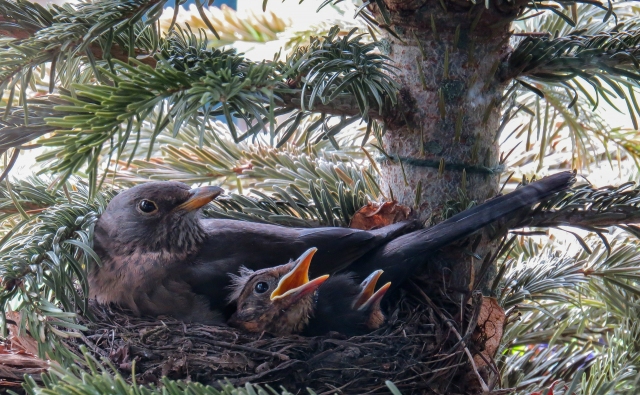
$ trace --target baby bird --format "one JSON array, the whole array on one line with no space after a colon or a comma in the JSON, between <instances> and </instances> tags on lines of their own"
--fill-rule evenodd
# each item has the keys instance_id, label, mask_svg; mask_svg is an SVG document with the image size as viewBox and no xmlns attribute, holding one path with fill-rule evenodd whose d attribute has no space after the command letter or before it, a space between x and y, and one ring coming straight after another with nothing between
<instances>
[{"instance_id":1,"label":"baby bird","mask_svg":"<svg viewBox=\"0 0 640 395\"><path fill-rule=\"evenodd\" d=\"M332 275L318 290L313 317L301 334L308 336L319 336L332 331L341 333L351 337L368 333L378 328L385 322L385 317L381 309L380 302L391 285L390 281L375 291L376 283L384 271L376 270L367 277L361 284L357 284L352 274L340 274Z\"/></svg>"},{"instance_id":2,"label":"baby bird","mask_svg":"<svg viewBox=\"0 0 640 395\"><path fill-rule=\"evenodd\" d=\"M380 301L391 284L387 283L376 292L374 287L383 271L375 271L360 284L356 283L350 274L339 274L332 276L325 275L312 280L308 278L309 265L317 249L311 248L295 261L275 267L253 272L244 268L239 275L233 277L233 291L229 300L236 302L237 309L229 321L230 325L252 332L266 332L276 335L301 334L309 336L321 335L331 331L335 331L351 336L367 333L380 327L385 319L380 307Z\"/></svg>"}]
</instances>

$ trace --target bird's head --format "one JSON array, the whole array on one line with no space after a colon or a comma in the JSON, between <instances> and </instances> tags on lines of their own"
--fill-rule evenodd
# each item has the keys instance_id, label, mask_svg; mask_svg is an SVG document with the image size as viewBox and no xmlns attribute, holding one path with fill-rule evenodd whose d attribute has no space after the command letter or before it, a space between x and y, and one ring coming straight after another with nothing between
<instances>
[{"instance_id":1,"label":"bird's head","mask_svg":"<svg viewBox=\"0 0 640 395\"><path fill-rule=\"evenodd\" d=\"M179 182L149 182L131 188L120 193L112 199L96 224L96 243L104 249L126 254L138 249L148 252L192 252L204 238L204 233L199 223L198 215L199 209L211 201L223 192L221 188L213 186L194 188Z\"/></svg>"},{"instance_id":2,"label":"bird's head","mask_svg":"<svg viewBox=\"0 0 640 395\"><path fill-rule=\"evenodd\" d=\"M229 321L230 325L252 332L267 332L277 335L284 335L300 332L307 324L314 307L314 294L320 286L330 276L324 275L309 281L308 273L311 260L317 249L312 247L295 260L286 264L253 272L247 269L242 270L239 276L233 276L233 290L230 300L236 302L237 309Z\"/></svg>"},{"instance_id":3,"label":"bird's head","mask_svg":"<svg viewBox=\"0 0 640 395\"><path fill-rule=\"evenodd\" d=\"M382 270L376 270L365 279L360 285L361 290L357 297L353 300L352 308L364 313L366 318L365 326L370 330L378 329L384 322L385 318L380 305L382 299L390 287L392 282L388 282L375 291L376 284L383 272Z\"/></svg>"}]
</instances>

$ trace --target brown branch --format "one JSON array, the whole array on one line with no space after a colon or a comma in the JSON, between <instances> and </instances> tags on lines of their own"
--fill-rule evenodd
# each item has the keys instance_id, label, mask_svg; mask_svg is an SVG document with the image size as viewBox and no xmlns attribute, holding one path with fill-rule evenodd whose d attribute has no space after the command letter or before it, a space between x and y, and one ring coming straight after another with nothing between
<instances>
[{"instance_id":1,"label":"brown branch","mask_svg":"<svg viewBox=\"0 0 640 395\"><path fill-rule=\"evenodd\" d=\"M506 61L505 67L501 67L502 71L497 74L498 80L502 82L508 82L516 78L523 77L530 77L535 79L537 74L542 74L563 73L570 74L575 72L576 66L569 67L558 59L554 59L550 62L542 63L541 65L523 72L522 67L515 67ZM592 57L584 60L583 64L580 65L579 70L582 72L595 72L622 66L630 66L634 64L630 57L613 57L609 54L604 54ZM577 59L578 57L573 57L567 54L566 58ZM634 51L632 55L637 57L638 51Z\"/></svg>"},{"instance_id":2,"label":"brown branch","mask_svg":"<svg viewBox=\"0 0 640 395\"><path fill-rule=\"evenodd\" d=\"M136 60L155 68L157 61L151 54L136 48L135 50ZM113 44L110 52L111 58L119 60L123 62L128 62L129 56L128 52L116 44ZM104 59L104 54L102 49L99 44L94 42L88 48L96 59Z\"/></svg>"},{"instance_id":3,"label":"brown branch","mask_svg":"<svg viewBox=\"0 0 640 395\"><path fill-rule=\"evenodd\" d=\"M244 351L252 353L260 354L278 358L282 361L287 361L291 359L287 355L276 352L272 352L267 350L259 349L254 347L250 347L232 343L219 341L215 340L206 339L201 336L190 338L193 342L203 342L214 346Z\"/></svg>"},{"instance_id":4,"label":"brown branch","mask_svg":"<svg viewBox=\"0 0 640 395\"><path fill-rule=\"evenodd\" d=\"M10 37L19 40L24 40L34 36L40 30L49 27L45 25L37 29L24 23L8 15L0 15L0 37ZM154 68L158 61L149 53L136 48L134 52L137 60ZM113 44L110 51L111 58L117 59L124 62L128 62L129 56L128 51L124 49L117 44ZM104 60L104 53L99 43L93 42L88 47L93 56L99 60ZM54 50L49 50L52 59L60 51ZM158 3L154 2L152 5Z\"/></svg>"},{"instance_id":5,"label":"brown branch","mask_svg":"<svg viewBox=\"0 0 640 395\"><path fill-rule=\"evenodd\" d=\"M4 25L4 28L0 28L0 36L11 37L17 39L24 39L28 38L34 34L35 30L24 27L19 26L18 22L12 18L6 16L0 15L0 25ZM14 29L7 28L9 24L14 24L16 25Z\"/></svg>"},{"instance_id":6,"label":"brown branch","mask_svg":"<svg viewBox=\"0 0 640 395\"><path fill-rule=\"evenodd\" d=\"M15 28L11 28L6 25L0 30L0 36L9 37L19 40L29 39L36 31L23 28L17 25L17 23L10 18L0 16L0 23L7 22L16 23ZM117 44L113 44L110 51L111 58L126 62L128 61L129 57L128 51L124 49ZM135 51L136 59L141 62L155 68L157 61L151 54L136 48ZM95 42L90 44L89 49L92 54L96 59L101 60L105 59L103 50L99 43ZM59 50L49 50L50 58L51 59L60 52Z\"/></svg>"}]
</instances>

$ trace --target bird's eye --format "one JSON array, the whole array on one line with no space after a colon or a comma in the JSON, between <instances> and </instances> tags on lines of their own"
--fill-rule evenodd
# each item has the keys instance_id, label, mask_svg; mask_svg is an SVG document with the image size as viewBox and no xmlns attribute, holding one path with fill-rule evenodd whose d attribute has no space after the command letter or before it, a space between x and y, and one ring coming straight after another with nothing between
<instances>
[{"instance_id":1,"label":"bird's eye","mask_svg":"<svg viewBox=\"0 0 640 395\"><path fill-rule=\"evenodd\" d=\"M265 293L269 289L269 285L265 282L260 282L255 285L255 292L259 294Z\"/></svg>"},{"instance_id":2,"label":"bird's eye","mask_svg":"<svg viewBox=\"0 0 640 395\"><path fill-rule=\"evenodd\" d=\"M138 203L138 207L141 212L146 213L151 213L155 212L158 209L155 203L149 200L142 200Z\"/></svg>"}]
</instances>

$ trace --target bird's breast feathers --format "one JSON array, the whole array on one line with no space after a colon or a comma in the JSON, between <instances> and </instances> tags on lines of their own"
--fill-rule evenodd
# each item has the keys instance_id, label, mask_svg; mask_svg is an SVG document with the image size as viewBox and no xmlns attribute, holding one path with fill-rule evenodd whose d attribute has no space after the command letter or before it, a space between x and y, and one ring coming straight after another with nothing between
<instances>
[{"instance_id":1,"label":"bird's breast feathers","mask_svg":"<svg viewBox=\"0 0 640 395\"><path fill-rule=\"evenodd\" d=\"M174 276L180 273L171 273L173 268L179 262L183 262L187 258L186 254L177 254L166 251L150 252L137 250L126 256L119 255L104 257L101 266L96 266L89 275L90 296L96 298L99 303L114 303L139 313L135 300L142 294L151 293L157 285L170 275ZM179 272L178 267L174 271Z\"/></svg>"}]
</instances>

